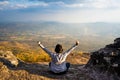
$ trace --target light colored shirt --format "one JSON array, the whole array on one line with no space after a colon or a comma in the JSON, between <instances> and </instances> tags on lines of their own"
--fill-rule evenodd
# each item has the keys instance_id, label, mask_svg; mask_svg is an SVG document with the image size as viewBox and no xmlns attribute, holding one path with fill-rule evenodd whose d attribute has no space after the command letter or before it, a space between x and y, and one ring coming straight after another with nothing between
<instances>
[{"instance_id":1,"label":"light colored shirt","mask_svg":"<svg viewBox=\"0 0 120 80\"><path fill-rule=\"evenodd\" d=\"M66 59L67 57L71 52L72 51L77 47L77 45L73 45L71 48L66 51L62 53L54 53L50 51L41 44L40 45L40 46L49 56L50 54L51 60L52 58L51 63L50 70L54 72L54 73L58 73L63 72L67 70L66 63Z\"/></svg>"}]
</instances>

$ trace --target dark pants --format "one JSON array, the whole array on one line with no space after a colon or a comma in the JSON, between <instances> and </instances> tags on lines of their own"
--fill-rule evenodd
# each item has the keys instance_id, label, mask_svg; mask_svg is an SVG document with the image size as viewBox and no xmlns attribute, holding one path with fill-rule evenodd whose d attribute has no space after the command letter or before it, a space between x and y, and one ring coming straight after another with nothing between
<instances>
[{"instance_id":1,"label":"dark pants","mask_svg":"<svg viewBox=\"0 0 120 80\"><path fill-rule=\"evenodd\" d=\"M55 73L52 71L50 71L51 73L60 75L63 74L67 73L70 66L70 63L66 63L67 70L59 73ZM51 61L49 64L49 68L51 65Z\"/></svg>"}]
</instances>

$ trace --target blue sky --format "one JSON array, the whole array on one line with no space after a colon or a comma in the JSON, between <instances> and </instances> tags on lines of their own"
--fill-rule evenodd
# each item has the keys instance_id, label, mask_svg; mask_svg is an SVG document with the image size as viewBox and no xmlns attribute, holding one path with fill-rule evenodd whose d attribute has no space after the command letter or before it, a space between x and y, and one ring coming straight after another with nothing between
<instances>
[{"instance_id":1,"label":"blue sky","mask_svg":"<svg viewBox=\"0 0 120 80\"><path fill-rule=\"evenodd\" d=\"M11 21L52 21L68 23L77 23L94 22L120 22L120 0L0 0L0 22Z\"/></svg>"}]
</instances>

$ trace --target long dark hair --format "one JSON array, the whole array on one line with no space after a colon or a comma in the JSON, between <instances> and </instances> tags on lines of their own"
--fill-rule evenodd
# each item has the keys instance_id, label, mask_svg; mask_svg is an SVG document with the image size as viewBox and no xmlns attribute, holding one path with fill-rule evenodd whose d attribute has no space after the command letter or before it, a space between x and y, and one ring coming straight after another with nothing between
<instances>
[{"instance_id":1,"label":"long dark hair","mask_svg":"<svg viewBox=\"0 0 120 80\"><path fill-rule=\"evenodd\" d=\"M55 52L58 53L62 53L63 51L62 45L61 44L57 44L55 48Z\"/></svg>"}]
</instances>

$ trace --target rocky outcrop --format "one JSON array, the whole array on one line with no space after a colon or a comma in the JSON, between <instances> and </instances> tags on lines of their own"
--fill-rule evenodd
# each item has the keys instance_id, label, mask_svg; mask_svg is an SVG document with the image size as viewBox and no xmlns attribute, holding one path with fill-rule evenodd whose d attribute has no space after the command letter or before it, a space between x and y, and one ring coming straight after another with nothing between
<instances>
[{"instance_id":1,"label":"rocky outcrop","mask_svg":"<svg viewBox=\"0 0 120 80\"><path fill-rule=\"evenodd\" d=\"M93 77L97 76L97 72L99 77L101 73L104 75L106 74L106 77L104 76L102 76L100 77L105 79L99 79L102 80L120 80L120 38L116 38L118 39L115 39L113 44L106 45L105 47L98 50L99 51L91 52L90 60L89 58L89 60L85 67L86 67L89 72L92 72L89 74L96 74L91 76L93 76ZM110 78L110 75L113 76L111 79L107 79ZM109 73L109 76L107 76L108 75ZM93 72L95 73L92 73Z\"/></svg>"},{"instance_id":2,"label":"rocky outcrop","mask_svg":"<svg viewBox=\"0 0 120 80\"><path fill-rule=\"evenodd\" d=\"M12 67L17 67L19 63L19 60L13 55L11 51L4 51L0 50L0 61L4 62L3 63Z\"/></svg>"},{"instance_id":3,"label":"rocky outcrop","mask_svg":"<svg viewBox=\"0 0 120 80\"><path fill-rule=\"evenodd\" d=\"M83 70L84 65L76 64L77 65L73 64L73 65L71 64L69 71L68 70L67 74L60 75L56 75L49 72L48 65L48 61L47 63L45 62L33 63L29 63L22 61L18 59L13 55L11 51L0 51L0 80L95 80L92 78L88 76L90 75L86 75L86 71Z\"/></svg>"},{"instance_id":4,"label":"rocky outcrop","mask_svg":"<svg viewBox=\"0 0 120 80\"><path fill-rule=\"evenodd\" d=\"M25 63L27 62L19 63L20 64L16 67L9 67L9 66L7 63L5 66L1 60L0 65L0 80L96 80L94 79L89 77L89 75L86 75L86 71L83 71L83 66L85 65L71 65L71 66L68 72L66 73L68 74L58 75L57 75L50 73L48 67L48 63L43 63L45 62L39 63Z\"/></svg>"}]
</instances>

